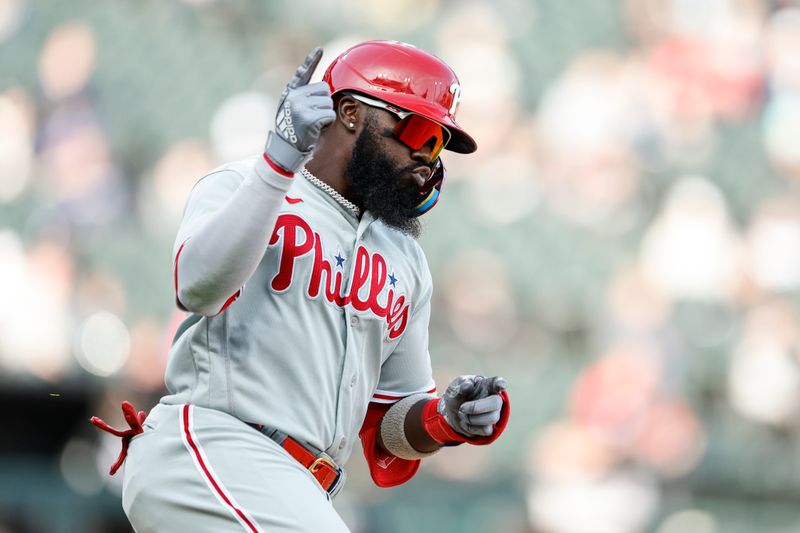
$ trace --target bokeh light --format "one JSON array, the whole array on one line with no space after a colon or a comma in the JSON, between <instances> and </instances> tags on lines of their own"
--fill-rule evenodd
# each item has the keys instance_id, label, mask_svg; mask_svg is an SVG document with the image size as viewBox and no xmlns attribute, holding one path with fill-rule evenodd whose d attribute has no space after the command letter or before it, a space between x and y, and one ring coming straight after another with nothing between
<instances>
[{"instance_id":1,"label":"bokeh light","mask_svg":"<svg viewBox=\"0 0 800 533\"><path fill-rule=\"evenodd\" d=\"M386 31L407 31L412 30L427 23L439 8L439 0L379 0L367 3L356 0L344 0L341 4L345 12L354 16L363 17L371 24Z\"/></svg>"},{"instance_id":2,"label":"bokeh light","mask_svg":"<svg viewBox=\"0 0 800 533\"><path fill-rule=\"evenodd\" d=\"M33 164L33 135L32 104L24 93L12 90L0 95L0 161L4 162L0 168L0 203L8 203L18 198L24 191L29 179Z\"/></svg>"},{"instance_id":3,"label":"bokeh light","mask_svg":"<svg viewBox=\"0 0 800 533\"><path fill-rule=\"evenodd\" d=\"M800 326L796 309L787 302L777 300L754 308L750 311L744 324L741 338L732 358L730 373L728 377L728 389L732 406L744 416L760 422L779 426L789 424L795 419L800 405L800 369L797 352L800 341Z\"/></svg>"},{"instance_id":4,"label":"bokeh light","mask_svg":"<svg viewBox=\"0 0 800 533\"><path fill-rule=\"evenodd\" d=\"M211 121L210 134L215 160L220 163L237 160L250 156L263 148L265 134L271 121L273 121L277 105L265 94L257 92L248 92L234 95L220 105Z\"/></svg>"},{"instance_id":5,"label":"bokeh light","mask_svg":"<svg viewBox=\"0 0 800 533\"><path fill-rule=\"evenodd\" d=\"M25 250L18 236L13 231L0 231L0 263L3 274L0 278L3 297L0 302L0 359L6 368L15 372L27 372L47 381L55 381L63 377L68 368L70 360L69 343L69 332L72 325L67 310L67 300L74 266L71 258L60 244L43 242L31 250Z\"/></svg>"},{"instance_id":6,"label":"bokeh light","mask_svg":"<svg viewBox=\"0 0 800 533\"><path fill-rule=\"evenodd\" d=\"M130 352L130 335L126 326L117 316L106 311L100 311L87 318L79 328L76 339L76 354L79 362L84 369L93 374L104 377L114 374L125 364Z\"/></svg>"},{"instance_id":7,"label":"bokeh light","mask_svg":"<svg viewBox=\"0 0 800 533\"><path fill-rule=\"evenodd\" d=\"M736 288L741 271L741 244L729 218L725 201L719 190L706 180L696 177L683 179L673 187L664 207L649 229L642 242L642 265L648 276L674 298L713 300L729 298Z\"/></svg>"},{"instance_id":8,"label":"bokeh light","mask_svg":"<svg viewBox=\"0 0 800 533\"><path fill-rule=\"evenodd\" d=\"M749 230L748 239L751 276L759 286L772 291L789 291L800 287L800 202L793 198L780 198L763 204L756 216Z\"/></svg>"},{"instance_id":9,"label":"bokeh light","mask_svg":"<svg viewBox=\"0 0 800 533\"><path fill-rule=\"evenodd\" d=\"M765 29L766 44L765 50L767 65L772 86L778 91L791 90L800 90L800 7L785 7L772 14Z\"/></svg>"},{"instance_id":10,"label":"bokeh light","mask_svg":"<svg viewBox=\"0 0 800 533\"><path fill-rule=\"evenodd\" d=\"M640 531L647 524L658 505L658 495L654 481L651 477L632 471L619 470L597 478L587 478L570 482L543 483L530 491L528 503L531 513L531 527L535 530L542 530L554 533L634 533Z\"/></svg>"},{"instance_id":11,"label":"bokeh light","mask_svg":"<svg viewBox=\"0 0 800 533\"><path fill-rule=\"evenodd\" d=\"M63 24L52 31L45 42L39 62L39 74L43 91L51 100L60 100L73 96L85 88L95 68L96 54L96 43L92 27L82 22L75 21Z\"/></svg>"},{"instance_id":12,"label":"bokeh light","mask_svg":"<svg viewBox=\"0 0 800 533\"><path fill-rule=\"evenodd\" d=\"M784 171L793 178L800 178L800 149L797 145L796 139L800 128L800 94L792 92L778 94L768 105L764 114L764 143L768 153L778 168Z\"/></svg>"},{"instance_id":13,"label":"bokeh light","mask_svg":"<svg viewBox=\"0 0 800 533\"><path fill-rule=\"evenodd\" d=\"M0 44L4 41L12 37L19 29L23 21L27 9L30 9L26 0L0 0Z\"/></svg>"},{"instance_id":14,"label":"bokeh light","mask_svg":"<svg viewBox=\"0 0 800 533\"><path fill-rule=\"evenodd\" d=\"M207 143L197 139L189 139L180 141L167 149L156 164L149 179L143 181L139 192L140 198L139 208L143 226L149 229L154 234L173 238L183 212L185 202L198 177L202 176L214 168L215 165Z\"/></svg>"},{"instance_id":15,"label":"bokeh light","mask_svg":"<svg viewBox=\"0 0 800 533\"><path fill-rule=\"evenodd\" d=\"M667 517L659 527L656 533L683 533L691 531L693 533L716 533L720 531L717 526L717 523L713 515L705 511L691 509L677 512Z\"/></svg>"},{"instance_id":16,"label":"bokeh light","mask_svg":"<svg viewBox=\"0 0 800 533\"><path fill-rule=\"evenodd\" d=\"M90 441L75 438L69 441L62 451L59 463L61 473L68 486L77 493L88 496L95 495L101 491L103 487L102 479L95 465L95 458L96 452L95 447Z\"/></svg>"}]
</instances>

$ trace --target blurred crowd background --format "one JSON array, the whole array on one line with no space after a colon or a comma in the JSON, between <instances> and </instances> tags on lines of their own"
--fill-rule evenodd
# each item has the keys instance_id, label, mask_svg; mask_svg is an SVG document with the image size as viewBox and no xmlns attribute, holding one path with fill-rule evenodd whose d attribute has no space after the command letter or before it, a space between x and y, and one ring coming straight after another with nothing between
<instances>
[{"instance_id":1,"label":"blurred crowd background","mask_svg":"<svg viewBox=\"0 0 800 533\"><path fill-rule=\"evenodd\" d=\"M439 387L460 373L500 374L509 380L514 413L505 436L492 447L459 447L429 459L411 484L388 490L373 487L359 452L348 463L349 483L335 504L354 532L639 533L788 533L800 530L800 2L788 0L330 0L254 1L240 0L0 0L0 533L127 532L118 480L106 474L119 449L119 440L96 431L86 420L94 413L121 427L120 400L148 410L164 392L163 373L169 344L182 315L174 308L170 249L185 200L194 182L214 165L261 151L281 89L312 46L324 45L323 67L350 44L369 38L403 39L439 55L455 69L464 85L459 120L480 144L476 155L443 154L449 173L442 200L426 218L423 243L435 281L431 351Z\"/></svg>"}]
</instances>

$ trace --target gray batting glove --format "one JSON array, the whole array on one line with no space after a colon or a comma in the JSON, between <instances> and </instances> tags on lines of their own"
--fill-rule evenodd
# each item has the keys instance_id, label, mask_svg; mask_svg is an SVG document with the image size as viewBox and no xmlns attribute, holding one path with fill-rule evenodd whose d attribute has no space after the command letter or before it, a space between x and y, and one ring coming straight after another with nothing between
<instances>
[{"instance_id":1,"label":"gray batting glove","mask_svg":"<svg viewBox=\"0 0 800 533\"><path fill-rule=\"evenodd\" d=\"M438 411L455 431L467 437L483 437L492 435L494 430L493 425L499 421L503 402L498 393L507 388L507 381L501 377L488 377L467 375L458 377L449 384L437 407Z\"/></svg>"},{"instance_id":2,"label":"gray batting glove","mask_svg":"<svg viewBox=\"0 0 800 533\"><path fill-rule=\"evenodd\" d=\"M274 131L270 131L265 148L265 152L271 161L288 172L297 172L310 157L323 128L335 120L335 114L329 86L326 82L308 83L322 56L322 47L317 47L307 57L304 62L298 69L282 94L276 117L276 127Z\"/></svg>"}]
</instances>

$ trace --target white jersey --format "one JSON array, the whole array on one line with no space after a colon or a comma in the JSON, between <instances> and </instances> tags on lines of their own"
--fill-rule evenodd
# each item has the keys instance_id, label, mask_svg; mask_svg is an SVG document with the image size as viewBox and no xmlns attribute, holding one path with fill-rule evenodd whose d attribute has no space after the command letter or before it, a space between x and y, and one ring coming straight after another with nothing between
<instances>
[{"instance_id":1,"label":"white jersey","mask_svg":"<svg viewBox=\"0 0 800 533\"><path fill-rule=\"evenodd\" d=\"M390 403L410 394L435 391L428 350L428 332L432 283L425 256L415 240L366 213L359 219L298 173L283 199L265 252L254 273L216 316L189 315L183 325L187 327L173 345L166 374L168 394L160 402L168 404L188 403L228 413L244 421L272 426L328 454L341 465L348 459L370 401ZM175 256L194 233L195 221L219 209L249 176L274 172L259 157L222 166L201 179L190 194L175 246ZM247 220L225 220L218 223L246 225Z\"/></svg>"}]
</instances>

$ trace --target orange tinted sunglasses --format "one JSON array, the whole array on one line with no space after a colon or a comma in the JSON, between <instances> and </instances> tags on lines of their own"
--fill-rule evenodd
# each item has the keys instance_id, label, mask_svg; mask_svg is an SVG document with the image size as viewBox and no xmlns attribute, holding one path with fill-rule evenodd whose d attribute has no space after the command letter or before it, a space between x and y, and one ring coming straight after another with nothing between
<instances>
[{"instance_id":1,"label":"orange tinted sunglasses","mask_svg":"<svg viewBox=\"0 0 800 533\"><path fill-rule=\"evenodd\" d=\"M399 120L392 130L393 136L398 140L413 150L418 150L425 146L433 140L433 145L431 149L431 161L435 161L449 141L451 137L450 131L439 123L417 114L397 108L385 102L367 97L356 93L347 93L353 98L369 106L383 109L397 116Z\"/></svg>"}]
</instances>

